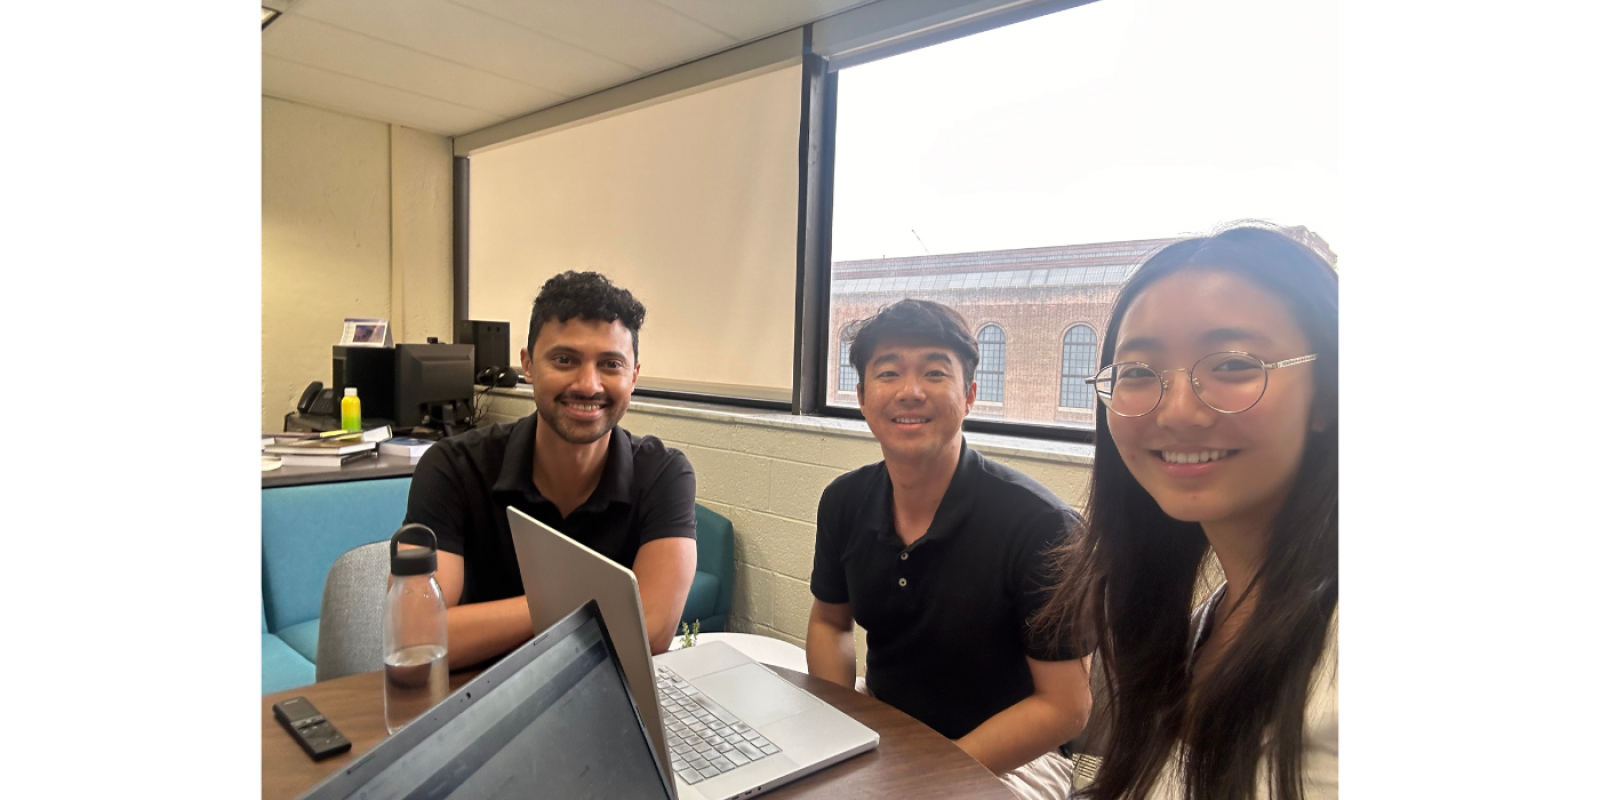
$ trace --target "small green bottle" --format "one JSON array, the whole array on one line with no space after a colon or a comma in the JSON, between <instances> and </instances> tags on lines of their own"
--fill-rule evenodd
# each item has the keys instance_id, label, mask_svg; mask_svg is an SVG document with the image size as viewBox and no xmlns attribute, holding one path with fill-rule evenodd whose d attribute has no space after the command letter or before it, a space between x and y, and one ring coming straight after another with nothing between
<instances>
[{"instance_id":1,"label":"small green bottle","mask_svg":"<svg viewBox=\"0 0 1600 800\"><path fill-rule=\"evenodd\" d=\"M347 387L344 391L344 396L341 401L341 426L345 431L358 432L362 429L360 401L355 387Z\"/></svg>"}]
</instances>

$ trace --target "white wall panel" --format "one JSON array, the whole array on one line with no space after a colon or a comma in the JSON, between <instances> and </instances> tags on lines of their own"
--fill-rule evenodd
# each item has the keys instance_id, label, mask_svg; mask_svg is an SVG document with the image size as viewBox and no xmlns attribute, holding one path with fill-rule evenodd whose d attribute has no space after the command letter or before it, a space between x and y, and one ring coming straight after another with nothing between
<instances>
[{"instance_id":1,"label":"white wall panel","mask_svg":"<svg viewBox=\"0 0 1600 800\"><path fill-rule=\"evenodd\" d=\"M731 2L727 0L655 0L661 4L677 10L725 33L745 41L804 24L825 16L848 9L868 4L868 0L788 0L784 2Z\"/></svg>"},{"instance_id":2,"label":"white wall panel","mask_svg":"<svg viewBox=\"0 0 1600 800\"><path fill-rule=\"evenodd\" d=\"M560 102L565 96L519 81L464 66L439 57L292 14L276 22L263 39L264 54L418 94L503 117L518 116L528 108Z\"/></svg>"},{"instance_id":3,"label":"white wall panel","mask_svg":"<svg viewBox=\"0 0 1600 800\"><path fill-rule=\"evenodd\" d=\"M294 13L436 55L449 60L569 96L586 94L636 77L639 71L583 49L468 8L426 0L299 0Z\"/></svg>"},{"instance_id":4,"label":"white wall panel","mask_svg":"<svg viewBox=\"0 0 1600 800\"><path fill-rule=\"evenodd\" d=\"M262 58L263 92L269 96L329 109L372 120L400 124L438 134L451 135L489 125L501 120L496 115L403 90L270 56Z\"/></svg>"},{"instance_id":5,"label":"white wall panel","mask_svg":"<svg viewBox=\"0 0 1600 800\"><path fill-rule=\"evenodd\" d=\"M532 3L521 0L453 0L458 4L507 20L646 72L673 66L700 55L712 53L737 45L738 41L668 7L634 0L586 0L582 2Z\"/></svg>"}]
</instances>

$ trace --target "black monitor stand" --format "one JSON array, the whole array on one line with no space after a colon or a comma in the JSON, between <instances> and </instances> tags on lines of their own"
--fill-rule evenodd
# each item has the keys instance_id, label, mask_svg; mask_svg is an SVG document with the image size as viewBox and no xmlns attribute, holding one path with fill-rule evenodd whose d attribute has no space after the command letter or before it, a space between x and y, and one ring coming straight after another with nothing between
<instances>
[{"instance_id":1,"label":"black monitor stand","mask_svg":"<svg viewBox=\"0 0 1600 800\"><path fill-rule=\"evenodd\" d=\"M429 344L399 344L394 348L395 410L397 422L404 426L428 426L436 429L441 425L452 430L462 427L458 423L469 418L475 392L473 383L474 345Z\"/></svg>"},{"instance_id":2,"label":"black monitor stand","mask_svg":"<svg viewBox=\"0 0 1600 800\"><path fill-rule=\"evenodd\" d=\"M458 401L430 403L417 429L424 432L437 431L441 438L453 436L468 429L468 425L472 416L470 401Z\"/></svg>"}]
</instances>

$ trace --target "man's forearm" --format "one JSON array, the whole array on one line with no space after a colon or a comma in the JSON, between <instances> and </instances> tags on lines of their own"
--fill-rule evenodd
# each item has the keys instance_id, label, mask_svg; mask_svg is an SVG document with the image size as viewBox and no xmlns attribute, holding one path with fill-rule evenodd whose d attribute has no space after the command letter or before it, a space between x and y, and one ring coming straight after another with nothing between
<instances>
[{"instance_id":1,"label":"man's forearm","mask_svg":"<svg viewBox=\"0 0 1600 800\"><path fill-rule=\"evenodd\" d=\"M856 658L853 631L842 630L822 621L814 619L809 623L806 644L808 672L812 675L849 688L854 688L856 675Z\"/></svg>"},{"instance_id":2,"label":"man's forearm","mask_svg":"<svg viewBox=\"0 0 1600 800\"><path fill-rule=\"evenodd\" d=\"M955 743L996 775L1009 771L1029 762L1077 736L1087 724L1088 712L1064 709L1034 694L996 714Z\"/></svg>"},{"instance_id":3,"label":"man's forearm","mask_svg":"<svg viewBox=\"0 0 1600 800\"><path fill-rule=\"evenodd\" d=\"M652 655L658 655L667 651L670 647L681 616L681 607L679 615L674 616L669 609L663 609L653 606L645 606L644 611L647 637Z\"/></svg>"},{"instance_id":4,"label":"man's forearm","mask_svg":"<svg viewBox=\"0 0 1600 800\"><path fill-rule=\"evenodd\" d=\"M456 669L471 666L509 651L531 638L535 633L525 596L518 596L501 600L453 606L447 610L448 632L448 656L450 667Z\"/></svg>"},{"instance_id":5,"label":"man's forearm","mask_svg":"<svg viewBox=\"0 0 1600 800\"><path fill-rule=\"evenodd\" d=\"M694 539L685 537L667 537L646 542L639 550L632 567L637 579L647 638L652 655L666 652L679 625L695 573L697 545Z\"/></svg>"}]
</instances>

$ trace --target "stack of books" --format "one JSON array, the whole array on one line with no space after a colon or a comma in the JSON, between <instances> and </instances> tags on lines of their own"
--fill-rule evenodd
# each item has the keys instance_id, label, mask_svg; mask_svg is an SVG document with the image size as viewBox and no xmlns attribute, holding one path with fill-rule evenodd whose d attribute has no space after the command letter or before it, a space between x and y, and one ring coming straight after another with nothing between
<instances>
[{"instance_id":1,"label":"stack of books","mask_svg":"<svg viewBox=\"0 0 1600 800\"><path fill-rule=\"evenodd\" d=\"M429 440L407 437L396 437L383 442L377 447L380 454L408 458L413 465L420 459L422 455L434 442Z\"/></svg>"},{"instance_id":2,"label":"stack of books","mask_svg":"<svg viewBox=\"0 0 1600 800\"><path fill-rule=\"evenodd\" d=\"M375 457L379 443L392 439L392 429L386 424L356 432L336 431L307 434L290 433L282 434L263 434L263 454L278 456L285 467L313 467L336 468L353 461ZM273 440L271 444L266 443L269 438Z\"/></svg>"}]
</instances>

